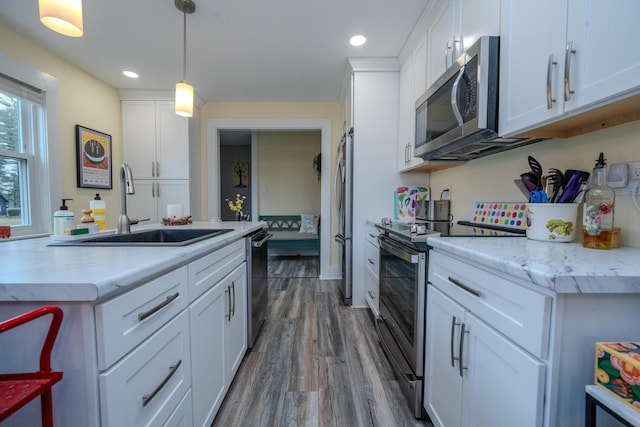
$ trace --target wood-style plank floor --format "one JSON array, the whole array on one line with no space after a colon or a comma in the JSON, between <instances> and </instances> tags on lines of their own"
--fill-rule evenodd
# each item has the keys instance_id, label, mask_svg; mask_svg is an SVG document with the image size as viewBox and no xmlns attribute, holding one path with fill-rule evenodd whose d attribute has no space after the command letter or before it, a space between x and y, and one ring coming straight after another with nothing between
<instances>
[{"instance_id":1,"label":"wood-style plank floor","mask_svg":"<svg viewBox=\"0 0 640 427\"><path fill-rule=\"evenodd\" d=\"M353 309L342 304L337 281L318 281L318 257L269 257L269 307L266 321L253 349L247 353L221 408L212 426L433 426L429 423L415 420L379 344L372 318L367 309Z\"/></svg>"}]
</instances>

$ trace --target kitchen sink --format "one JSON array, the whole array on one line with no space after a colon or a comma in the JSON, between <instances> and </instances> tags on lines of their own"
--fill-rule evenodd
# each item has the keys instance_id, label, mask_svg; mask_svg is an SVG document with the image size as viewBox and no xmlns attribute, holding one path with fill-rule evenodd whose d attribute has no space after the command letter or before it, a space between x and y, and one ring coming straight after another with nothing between
<instances>
[{"instance_id":1,"label":"kitchen sink","mask_svg":"<svg viewBox=\"0 0 640 427\"><path fill-rule=\"evenodd\" d=\"M158 229L154 230L150 230L134 232L127 234L118 234L94 237L90 237L77 240L68 240L51 243L48 246L184 246L209 238L224 234L231 231L231 229Z\"/></svg>"}]
</instances>

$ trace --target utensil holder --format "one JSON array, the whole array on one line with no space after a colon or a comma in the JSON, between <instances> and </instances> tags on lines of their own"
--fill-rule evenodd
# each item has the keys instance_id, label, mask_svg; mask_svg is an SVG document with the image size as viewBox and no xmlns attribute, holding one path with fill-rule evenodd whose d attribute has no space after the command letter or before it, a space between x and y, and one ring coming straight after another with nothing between
<instances>
[{"instance_id":1,"label":"utensil holder","mask_svg":"<svg viewBox=\"0 0 640 427\"><path fill-rule=\"evenodd\" d=\"M527 224L526 233L527 239L552 242L571 242L575 240L576 227L578 226L577 221L578 203L527 203L526 220Z\"/></svg>"}]
</instances>

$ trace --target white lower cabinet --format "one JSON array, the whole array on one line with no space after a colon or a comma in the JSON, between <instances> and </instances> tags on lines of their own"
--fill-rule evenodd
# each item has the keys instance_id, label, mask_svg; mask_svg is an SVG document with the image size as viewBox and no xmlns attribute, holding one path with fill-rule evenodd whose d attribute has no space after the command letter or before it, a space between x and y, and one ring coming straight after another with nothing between
<instances>
[{"instance_id":1,"label":"white lower cabinet","mask_svg":"<svg viewBox=\"0 0 640 427\"><path fill-rule=\"evenodd\" d=\"M377 238L378 232L374 225L367 223L366 228L365 257L365 298L375 317L379 314L379 248Z\"/></svg>"},{"instance_id":2,"label":"white lower cabinet","mask_svg":"<svg viewBox=\"0 0 640 427\"><path fill-rule=\"evenodd\" d=\"M192 395L192 391L188 390L186 394L182 400L166 422L162 427L193 427Z\"/></svg>"},{"instance_id":3,"label":"white lower cabinet","mask_svg":"<svg viewBox=\"0 0 640 427\"><path fill-rule=\"evenodd\" d=\"M193 370L193 381L192 386L193 394L194 426L210 426L220 406L246 351L246 285L246 264L244 262L217 284L212 283L212 287L193 303L189 308L191 324L191 354Z\"/></svg>"},{"instance_id":4,"label":"white lower cabinet","mask_svg":"<svg viewBox=\"0 0 640 427\"><path fill-rule=\"evenodd\" d=\"M191 385L191 369L189 335L189 320L185 311L157 331L152 336L109 369L99 375L102 422L103 426L161 426L167 421Z\"/></svg>"},{"instance_id":5,"label":"white lower cabinet","mask_svg":"<svg viewBox=\"0 0 640 427\"><path fill-rule=\"evenodd\" d=\"M543 363L526 352L434 287L428 285L427 328L428 332L426 358L425 407L434 425L445 427L470 426L541 426L543 421L543 400L545 367Z\"/></svg>"}]
</instances>

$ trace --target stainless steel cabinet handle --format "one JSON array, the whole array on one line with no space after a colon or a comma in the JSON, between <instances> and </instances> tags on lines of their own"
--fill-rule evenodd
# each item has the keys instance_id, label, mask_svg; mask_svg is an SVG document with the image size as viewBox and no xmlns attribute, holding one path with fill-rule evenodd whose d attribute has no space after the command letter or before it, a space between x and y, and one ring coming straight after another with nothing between
<instances>
[{"instance_id":1,"label":"stainless steel cabinet handle","mask_svg":"<svg viewBox=\"0 0 640 427\"><path fill-rule=\"evenodd\" d=\"M375 261L370 258L367 258L369 263L372 265L376 264L375 263Z\"/></svg>"},{"instance_id":2,"label":"stainless steel cabinet handle","mask_svg":"<svg viewBox=\"0 0 640 427\"><path fill-rule=\"evenodd\" d=\"M470 332L466 329L466 325L462 322L460 338L459 353L458 357L459 365L459 374L462 378L463 376L463 371L467 369L468 368L463 367L462 361L463 355L464 336Z\"/></svg>"},{"instance_id":3,"label":"stainless steel cabinet handle","mask_svg":"<svg viewBox=\"0 0 640 427\"><path fill-rule=\"evenodd\" d=\"M174 294L166 297L166 299L162 302L149 310L138 314L138 320L141 321L147 318L165 307L173 301L179 296L179 291Z\"/></svg>"},{"instance_id":4,"label":"stainless steel cabinet handle","mask_svg":"<svg viewBox=\"0 0 640 427\"><path fill-rule=\"evenodd\" d=\"M454 341L455 327L461 324L458 322L456 316L453 316L452 319L451 329L450 342L450 350L451 366L455 368L455 361L460 359L456 357L454 357Z\"/></svg>"},{"instance_id":5,"label":"stainless steel cabinet handle","mask_svg":"<svg viewBox=\"0 0 640 427\"><path fill-rule=\"evenodd\" d=\"M225 289L225 294L227 294L227 312L225 315L225 316L228 322L229 321L231 320L231 295L230 286L228 285L226 291Z\"/></svg>"},{"instance_id":6,"label":"stainless steel cabinet handle","mask_svg":"<svg viewBox=\"0 0 640 427\"><path fill-rule=\"evenodd\" d=\"M459 86L461 80L465 72L465 66L462 66L456 78L452 87L451 94L451 105L453 110L454 116L455 116L459 126L463 126L463 118L460 111L457 101Z\"/></svg>"},{"instance_id":7,"label":"stainless steel cabinet handle","mask_svg":"<svg viewBox=\"0 0 640 427\"><path fill-rule=\"evenodd\" d=\"M150 393L144 395L142 399L143 401L143 407L147 405L167 383L179 368L182 362L180 358L176 364L170 366L170 370L168 374L160 384Z\"/></svg>"},{"instance_id":8,"label":"stainless steel cabinet handle","mask_svg":"<svg viewBox=\"0 0 640 427\"><path fill-rule=\"evenodd\" d=\"M151 189L152 191L152 197L155 197L155 183L152 183Z\"/></svg>"},{"instance_id":9,"label":"stainless steel cabinet handle","mask_svg":"<svg viewBox=\"0 0 640 427\"><path fill-rule=\"evenodd\" d=\"M554 54L551 54L548 59L547 76L547 88L546 92L547 102L547 109L552 109L554 101L556 102L552 95L552 66L557 65L557 61L554 61Z\"/></svg>"},{"instance_id":10,"label":"stainless steel cabinet handle","mask_svg":"<svg viewBox=\"0 0 640 427\"><path fill-rule=\"evenodd\" d=\"M565 56L564 79L564 97L565 101L569 101L571 99L571 95L575 92L570 89L570 76L571 60L571 56L577 52L573 48L573 41L569 41L566 46Z\"/></svg>"},{"instance_id":11,"label":"stainless steel cabinet handle","mask_svg":"<svg viewBox=\"0 0 640 427\"><path fill-rule=\"evenodd\" d=\"M451 277L448 277L448 280L455 285L468 292L476 296L476 297L480 297L481 296L481 292L474 289L465 285L459 281Z\"/></svg>"},{"instance_id":12,"label":"stainless steel cabinet handle","mask_svg":"<svg viewBox=\"0 0 640 427\"><path fill-rule=\"evenodd\" d=\"M156 175L155 166L155 162L152 161L152 177L155 177Z\"/></svg>"},{"instance_id":13,"label":"stainless steel cabinet handle","mask_svg":"<svg viewBox=\"0 0 640 427\"><path fill-rule=\"evenodd\" d=\"M159 199L160 196L160 183L156 183L156 194Z\"/></svg>"},{"instance_id":14,"label":"stainless steel cabinet handle","mask_svg":"<svg viewBox=\"0 0 640 427\"><path fill-rule=\"evenodd\" d=\"M370 290L369 289L368 294L371 298L375 300L375 294Z\"/></svg>"},{"instance_id":15,"label":"stainless steel cabinet handle","mask_svg":"<svg viewBox=\"0 0 640 427\"><path fill-rule=\"evenodd\" d=\"M156 164L156 176L159 177L160 175L159 162L155 162Z\"/></svg>"}]
</instances>

